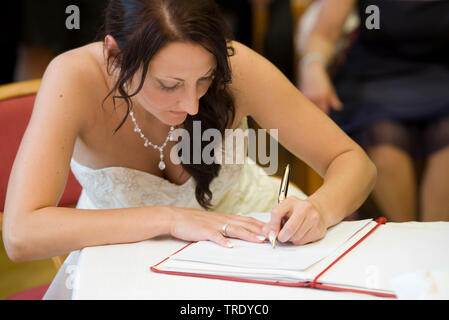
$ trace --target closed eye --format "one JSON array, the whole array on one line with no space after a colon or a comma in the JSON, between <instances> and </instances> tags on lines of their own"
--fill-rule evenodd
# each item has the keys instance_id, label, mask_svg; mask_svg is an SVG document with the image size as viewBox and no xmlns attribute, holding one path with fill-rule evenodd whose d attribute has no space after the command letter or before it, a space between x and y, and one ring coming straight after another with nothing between
<instances>
[{"instance_id":1,"label":"closed eye","mask_svg":"<svg viewBox=\"0 0 449 320\"><path fill-rule=\"evenodd\" d=\"M165 86L163 83L159 81L159 82L161 89L165 90L166 91L173 91L177 89L180 85L179 83L174 86L168 87L170 86Z\"/></svg>"},{"instance_id":2,"label":"closed eye","mask_svg":"<svg viewBox=\"0 0 449 320\"><path fill-rule=\"evenodd\" d=\"M179 83L173 86L168 86L164 85L161 81L158 80L159 83L162 90L169 91L173 91L180 87L181 84ZM200 78L199 81L212 81L215 77L215 75L213 74L207 77Z\"/></svg>"}]
</instances>

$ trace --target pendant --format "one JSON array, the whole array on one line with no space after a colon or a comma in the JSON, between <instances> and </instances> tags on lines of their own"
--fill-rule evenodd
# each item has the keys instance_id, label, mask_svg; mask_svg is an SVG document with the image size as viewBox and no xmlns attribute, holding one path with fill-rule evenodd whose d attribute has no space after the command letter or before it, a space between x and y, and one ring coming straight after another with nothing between
<instances>
[{"instance_id":1,"label":"pendant","mask_svg":"<svg viewBox=\"0 0 449 320\"><path fill-rule=\"evenodd\" d=\"M164 161L161 160L158 165L158 166L160 170L164 170L166 166L164 162Z\"/></svg>"}]
</instances>

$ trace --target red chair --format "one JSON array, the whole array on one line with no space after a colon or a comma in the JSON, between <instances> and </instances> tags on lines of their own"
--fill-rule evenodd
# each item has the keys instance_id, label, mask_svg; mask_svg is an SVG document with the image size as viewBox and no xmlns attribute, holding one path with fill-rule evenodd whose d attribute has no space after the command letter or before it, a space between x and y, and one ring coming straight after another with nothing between
<instances>
[{"instance_id":1,"label":"red chair","mask_svg":"<svg viewBox=\"0 0 449 320\"><path fill-rule=\"evenodd\" d=\"M17 152L24 133L30 119L37 91L40 84L40 79L5 85L0 86L0 232L2 227L2 218L3 214L8 181L11 169ZM73 207L77 201L81 192L81 187L71 172L70 172L64 193L58 205L63 206ZM31 291L15 295L10 298L17 299L21 297L25 299L39 299L43 296L49 284L31 289ZM57 270L62 265L65 255L52 258Z\"/></svg>"},{"instance_id":2,"label":"red chair","mask_svg":"<svg viewBox=\"0 0 449 320\"><path fill-rule=\"evenodd\" d=\"M41 300L46 292L50 284L45 284L22 291L11 296L6 299L8 300Z\"/></svg>"}]
</instances>

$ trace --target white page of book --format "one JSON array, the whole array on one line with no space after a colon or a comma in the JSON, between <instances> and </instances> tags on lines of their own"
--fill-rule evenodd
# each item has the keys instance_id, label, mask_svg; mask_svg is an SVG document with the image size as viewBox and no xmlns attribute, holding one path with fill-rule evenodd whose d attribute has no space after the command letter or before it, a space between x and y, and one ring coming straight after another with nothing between
<instances>
[{"instance_id":1,"label":"white page of book","mask_svg":"<svg viewBox=\"0 0 449 320\"><path fill-rule=\"evenodd\" d=\"M295 282L312 281L314 274L307 272L299 271L267 269L251 268L252 269L233 266L223 265L218 265L200 262L169 259L164 261L161 266L158 266L158 269L166 271L190 273L198 274L213 275L259 280L290 282Z\"/></svg>"},{"instance_id":2,"label":"white page of book","mask_svg":"<svg viewBox=\"0 0 449 320\"><path fill-rule=\"evenodd\" d=\"M369 223L371 219L356 221L344 221L328 229L326 236L322 239L316 242L301 246L296 246L290 243L281 243L280 241L274 250L269 242L261 243L254 243L236 239L230 239L235 246L232 248L226 248L210 241L200 241L189 246L171 257L172 260L201 262L209 264L232 266L244 268L261 269L272 269L298 271L302 271L331 254L361 229ZM266 215L259 215L255 214L251 216L267 221Z\"/></svg>"},{"instance_id":3,"label":"white page of book","mask_svg":"<svg viewBox=\"0 0 449 320\"><path fill-rule=\"evenodd\" d=\"M382 225L348 254L342 261L336 264L319 279L325 283L344 284L348 286L361 288L365 287L374 290L394 291L393 278L411 272L426 272L434 270L449 270L449 222L408 222L406 223L389 223ZM358 265L351 272L347 271L349 266Z\"/></svg>"}]
</instances>

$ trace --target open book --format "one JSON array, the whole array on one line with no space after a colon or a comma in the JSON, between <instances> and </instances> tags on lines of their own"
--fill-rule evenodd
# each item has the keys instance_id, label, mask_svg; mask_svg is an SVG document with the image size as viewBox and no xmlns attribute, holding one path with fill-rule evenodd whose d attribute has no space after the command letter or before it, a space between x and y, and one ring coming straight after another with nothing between
<instances>
[{"instance_id":1,"label":"open book","mask_svg":"<svg viewBox=\"0 0 449 320\"><path fill-rule=\"evenodd\" d=\"M253 243L231 238L234 248L226 248L209 241L201 241L189 244L151 268L152 271L176 275L194 276L279 285L305 287L311 287L334 290L340 290L374 294L379 296L394 297L392 292L379 290L373 291L367 288L346 286L341 283L330 283L324 284L319 282L319 277L336 262L378 227L380 223L384 223L385 219L377 222L369 219L357 221L344 221L328 229L326 236L319 241L301 246L296 246L289 243L279 243L274 250L270 243ZM265 222L270 219L269 212L251 215Z\"/></svg>"}]
</instances>

